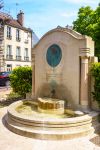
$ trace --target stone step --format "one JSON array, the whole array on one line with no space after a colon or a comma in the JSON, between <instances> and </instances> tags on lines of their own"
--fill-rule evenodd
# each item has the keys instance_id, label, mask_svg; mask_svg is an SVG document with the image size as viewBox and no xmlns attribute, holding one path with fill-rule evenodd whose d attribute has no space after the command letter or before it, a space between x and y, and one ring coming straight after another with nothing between
<instances>
[{"instance_id":1,"label":"stone step","mask_svg":"<svg viewBox=\"0 0 100 150\"><path fill-rule=\"evenodd\" d=\"M68 132L73 132L75 131L76 133L76 130L79 131L83 130L81 131L85 130L83 129L88 130L90 128L91 128L92 125L90 121L89 122L85 122L85 121L80 123L68 124L63 124L60 122L59 122L60 124L56 124L56 125L51 122L49 123L51 124L45 124L45 122L43 123L42 121L42 125L40 122L40 124L36 122L37 123L33 122L32 123L28 122L25 122L25 120L17 120L13 118L7 116L7 120L9 123L10 124L11 124L15 126L19 126L20 128L20 126L25 128L36 129L38 130L43 129L50 131L52 131L56 130L58 133L60 130L65 132L66 129Z\"/></svg>"},{"instance_id":2,"label":"stone step","mask_svg":"<svg viewBox=\"0 0 100 150\"><path fill-rule=\"evenodd\" d=\"M79 130L68 130L68 129L61 131L63 130L59 130L59 133L58 130L48 130L44 128L39 129L35 129L26 127L20 126L13 124L6 119L6 125L9 129L15 133L19 134L20 135L32 138L40 139L53 140L58 140L71 139L85 136L93 134L94 130L93 127L86 129L86 128L82 130L83 129Z\"/></svg>"}]
</instances>

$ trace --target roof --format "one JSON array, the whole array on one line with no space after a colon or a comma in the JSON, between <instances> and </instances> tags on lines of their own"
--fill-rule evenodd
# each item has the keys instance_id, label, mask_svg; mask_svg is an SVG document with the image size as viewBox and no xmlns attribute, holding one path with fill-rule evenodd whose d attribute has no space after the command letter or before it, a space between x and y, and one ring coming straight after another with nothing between
<instances>
[{"instance_id":1,"label":"roof","mask_svg":"<svg viewBox=\"0 0 100 150\"><path fill-rule=\"evenodd\" d=\"M1 20L5 23L3 24L9 25L13 27L17 28L31 32L33 31L29 28L23 27L18 21L18 20L13 19L13 17L8 14L1 12L0 13L0 20Z\"/></svg>"},{"instance_id":2,"label":"roof","mask_svg":"<svg viewBox=\"0 0 100 150\"><path fill-rule=\"evenodd\" d=\"M32 36L32 47L34 47L34 46L39 40L39 39L35 33L33 31Z\"/></svg>"}]
</instances>

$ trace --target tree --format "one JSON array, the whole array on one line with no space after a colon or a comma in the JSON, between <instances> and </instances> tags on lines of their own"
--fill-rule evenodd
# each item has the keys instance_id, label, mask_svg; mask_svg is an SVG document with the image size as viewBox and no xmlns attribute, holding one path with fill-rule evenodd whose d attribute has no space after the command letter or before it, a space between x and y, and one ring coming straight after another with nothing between
<instances>
[{"instance_id":1,"label":"tree","mask_svg":"<svg viewBox=\"0 0 100 150\"><path fill-rule=\"evenodd\" d=\"M100 39L99 41L100 37L100 5L98 5L98 8L97 6L96 10L91 9L91 7L90 6L82 7L79 9L78 14L78 19L77 17L76 21L73 22L73 29L80 33L84 35L91 36L92 38L95 42L95 55L99 57L99 61L100 59Z\"/></svg>"}]
</instances>

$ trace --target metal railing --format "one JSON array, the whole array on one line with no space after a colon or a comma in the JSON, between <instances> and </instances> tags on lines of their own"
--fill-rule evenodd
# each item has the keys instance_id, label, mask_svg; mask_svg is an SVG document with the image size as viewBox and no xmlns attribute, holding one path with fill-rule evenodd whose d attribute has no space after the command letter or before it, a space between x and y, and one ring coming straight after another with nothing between
<instances>
[{"instance_id":1,"label":"metal railing","mask_svg":"<svg viewBox=\"0 0 100 150\"><path fill-rule=\"evenodd\" d=\"M24 56L24 61L29 61L29 57Z\"/></svg>"},{"instance_id":2,"label":"metal railing","mask_svg":"<svg viewBox=\"0 0 100 150\"><path fill-rule=\"evenodd\" d=\"M21 56L16 56L16 60L20 61L21 60Z\"/></svg>"},{"instance_id":3,"label":"metal railing","mask_svg":"<svg viewBox=\"0 0 100 150\"><path fill-rule=\"evenodd\" d=\"M13 55L6 55L6 59L11 60L13 59Z\"/></svg>"}]
</instances>

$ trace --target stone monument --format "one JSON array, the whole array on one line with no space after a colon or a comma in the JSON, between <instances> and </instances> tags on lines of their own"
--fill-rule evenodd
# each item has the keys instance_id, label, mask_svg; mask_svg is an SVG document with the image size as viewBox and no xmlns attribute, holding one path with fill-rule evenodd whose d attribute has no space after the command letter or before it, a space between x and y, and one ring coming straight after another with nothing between
<instances>
[{"instance_id":1,"label":"stone monument","mask_svg":"<svg viewBox=\"0 0 100 150\"><path fill-rule=\"evenodd\" d=\"M33 98L44 97L49 97L53 94L55 98L62 99L68 101L75 107L84 108L86 109L90 107L91 103L91 95L90 97L91 89L87 87L89 87L91 83L88 75L89 71L89 64L94 61L96 60L94 56L94 42L90 37L82 35L68 28L63 28L59 26L58 27L46 33L35 46L32 52L32 59L33 79L32 83L33 85L32 92L32 96Z\"/></svg>"}]
</instances>

